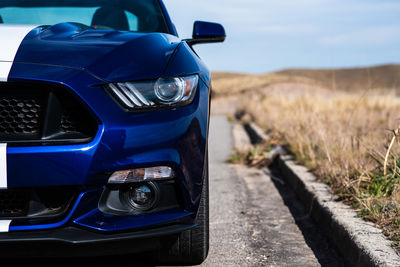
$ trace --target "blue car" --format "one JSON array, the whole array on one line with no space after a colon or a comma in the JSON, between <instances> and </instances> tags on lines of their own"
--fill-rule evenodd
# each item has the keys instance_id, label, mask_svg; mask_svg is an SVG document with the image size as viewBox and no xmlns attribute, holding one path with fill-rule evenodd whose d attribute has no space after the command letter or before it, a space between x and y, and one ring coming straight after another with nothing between
<instances>
[{"instance_id":1,"label":"blue car","mask_svg":"<svg viewBox=\"0 0 400 267\"><path fill-rule=\"evenodd\" d=\"M161 0L1 0L0 6L0 257L53 257L109 255L153 251L160 261L169 263L198 264L206 258L209 246L208 181L207 141L211 91L210 72L192 48L195 44L225 41L225 30L220 24L198 21L194 22L193 39L180 39Z\"/></svg>"}]
</instances>

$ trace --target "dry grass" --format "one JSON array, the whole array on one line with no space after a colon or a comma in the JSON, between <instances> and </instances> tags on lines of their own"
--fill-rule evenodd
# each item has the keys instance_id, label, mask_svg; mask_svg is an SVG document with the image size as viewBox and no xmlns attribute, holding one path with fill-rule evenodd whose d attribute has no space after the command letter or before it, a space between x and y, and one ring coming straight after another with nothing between
<instances>
[{"instance_id":1,"label":"dry grass","mask_svg":"<svg viewBox=\"0 0 400 267\"><path fill-rule=\"evenodd\" d=\"M380 225L388 236L398 242L400 238L399 234L400 214L400 189L399 185L400 177L400 146L398 140L394 142L387 164L387 174L383 175L383 168L388 145L393 137L393 132L389 129L396 129L399 125L400 98L393 93L380 94L372 93L361 95L354 93L339 92L330 94L323 90L320 94L313 91L312 95L306 92L290 94L276 92L271 94L265 94L260 98L260 94L249 94L247 99L250 104L244 104L241 108L247 111L256 122L266 128L274 138L279 140L288 147L298 160L309 168L323 181L331 185L334 192L347 202L352 204L364 217Z\"/></svg>"},{"instance_id":2,"label":"dry grass","mask_svg":"<svg viewBox=\"0 0 400 267\"><path fill-rule=\"evenodd\" d=\"M256 90L265 88L265 87L273 84L282 83L292 82L297 83L307 83L312 84L316 82L308 78L304 77L298 77L294 75L283 75L274 73L259 75L253 75L226 73L214 73L213 76L213 90L214 97L218 97L235 94L240 94L245 93L249 90Z\"/></svg>"},{"instance_id":3,"label":"dry grass","mask_svg":"<svg viewBox=\"0 0 400 267\"><path fill-rule=\"evenodd\" d=\"M340 198L354 207L364 218L374 222L381 227L386 235L400 248L400 144L399 130L395 131L400 125L400 97L392 90L368 90L364 91L332 90L315 86L297 85L293 83L276 85L267 87L262 90L243 90L243 84L251 84L250 89L262 84L259 80L251 81L251 77L246 76L230 77L233 82L222 85L223 79L218 80L214 88L223 95L229 86L233 91L241 91L240 100L237 108L245 111L260 125L266 129L274 140L278 140L290 150L300 162L312 170L320 180L328 183ZM390 151L387 149L391 143Z\"/></svg>"},{"instance_id":4,"label":"dry grass","mask_svg":"<svg viewBox=\"0 0 400 267\"><path fill-rule=\"evenodd\" d=\"M216 97L241 93L245 93L248 90L262 89L268 86L279 83L290 83L315 85L333 90L352 91L361 91L373 89L388 89L393 90L400 87L400 65L384 65L375 67L363 68L335 69L294 69L281 71L259 75L242 74L221 72L213 73L214 92Z\"/></svg>"},{"instance_id":5,"label":"dry grass","mask_svg":"<svg viewBox=\"0 0 400 267\"><path fill-rule=\"evenodd\" d=\"M335 90L338 89L347 91L362 90L378 88L387 88L394 89L400 87L400 65L382 65L384 66L379 66L367 68L334 69L319 70L301 69L286 70L278 72L277 73L281 75L306 77L313 80L321 86Z\"/></svg>"}]
</instances>

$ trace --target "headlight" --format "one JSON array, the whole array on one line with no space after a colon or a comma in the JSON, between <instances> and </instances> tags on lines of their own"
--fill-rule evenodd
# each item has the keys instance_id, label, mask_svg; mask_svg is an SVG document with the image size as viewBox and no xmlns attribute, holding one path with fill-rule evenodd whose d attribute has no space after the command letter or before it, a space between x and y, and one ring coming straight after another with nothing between
<instances>
[{"instance_id":1,"label":"headlight","mask_svg":"<svg viewBox=\"0 0 400 267\"><path fill-rule=\"evenodd\" d=\"M105 89L121 104L126 108L134 110L174 106L180 106L188 104L192 101L195 91L198 85L198 75L193 75L181 77L161 78L155 81L130 82L116 83L112 83L105 86Z\"/></svg>"}]
</instances>

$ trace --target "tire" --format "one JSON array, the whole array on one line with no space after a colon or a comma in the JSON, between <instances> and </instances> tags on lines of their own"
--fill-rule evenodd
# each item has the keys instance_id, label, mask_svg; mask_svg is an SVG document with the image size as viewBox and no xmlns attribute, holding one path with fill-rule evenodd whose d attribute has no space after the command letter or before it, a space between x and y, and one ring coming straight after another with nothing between
<instances>
[{"instance_id":1,"label":"tire","mask_svg":"<svg viewBox=\"0 0 400 267\"><path fill-rule=\"evenodd\" d=\"M189 230L185 231L174 237L162 240L162 247L159 254L159 259L161 263L170 264L193 265L201 264L207 258L209 247L209 198L208 175L208 156L206 156L205 167L204 166L203 179L202 194L197 215L197 226Z\"/></svg>"}]
</instances>

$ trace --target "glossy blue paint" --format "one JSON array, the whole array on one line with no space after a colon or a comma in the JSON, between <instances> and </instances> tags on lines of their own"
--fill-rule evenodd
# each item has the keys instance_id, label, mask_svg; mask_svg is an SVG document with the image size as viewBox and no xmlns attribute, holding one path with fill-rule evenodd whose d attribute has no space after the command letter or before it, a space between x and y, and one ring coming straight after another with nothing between
<instances>
[{"instance_id":1,"label":"glossy blue paint","mask_svg":"<svg viewBox=\"0 0 400 267\"><path fill-rule=\"evenodd\" d=\"M73 223L85 227L98 231L104 232L119 231L127 230L135 228L140 228L163 223L168 223L178 221L190 216L194 214L184 210L180 208L175 208L159 212L128 216L119 216L107 215L102 213L96 208L90 212L74 220Z\"/></svg>"},{"instance_id":2,"label":"glossy blue paint","mask_svg":"<svg viewBox=\"0 0 400 267\"><path fill-rule=\"evenodd\" d=\"M221 37L225 37L226 35L224 27L221 24L209 22L199 21L195 21L193 31L193 37L194 39L199 38L208 38Z\"/></svg>"},{"instance_id":3,"label":"glossy blue paint","mask_svg":"<svg viewBox=\"0 0 400 267\"><path fill-rule=\"evenodd\" d=\"M81 193L78 197L73 206L67 215L63 220L57 222L46 224L38 224L30 225L25 223L24 225L18 225L18 221L12 221L9 227L9 231L16 231L37 230L41 230L55 228L62 226L68 222L71 218L76 210L81 200L84 196L86 192L85 193Z\"/></svg>"},{"instance_id":4,"label":"glossy blue paint","mask_svg":"<svg viewBox=\"0 0 400 267\"><path fill-rule=\"evenodd\" d=\"M199 73L200 78L206 86L210 86L211 73L205 64L188 44L183 41L177 48L175 52L175 56L171 59L169 64L167 68L164 73L164 76L184 75L186 73Z\"/></svg>"},{"instance_id":5,"label":"glossy blue paint","mask_svg":"<svg viewBox=\"0 0 400 267\"><path fill-rule=\"evenodd\" d=\"M86 228L102 232L107 232L127 230L165 223L181 222L185 219L186 221L193 222L193 212L189 212L181 208L173 208L159 212L128 216L118 216L103 214L96 208L102 189L100 188L87 191L80 194L77 198L73 206L66 216L62 220L51 223L43 224L30 224L28 220L21 220L23 221L13 220L9 228L9 231L45 230L47 229L58 228L71 222L73 224Z\"/></svg>"},{"instance_id":6,"label":"glossy blue paint","mask_svg":"<svg viewBox=\"0 0 400 267\"><path fill-rule=\"evenodd\" d=\"M93 86L94 83L102 83L89 74L81 70L42 65L34 65L22 63L15 63L10 76L10 81L18 81L22 78L37 82L49 81L45 79L51 73L54 83L56 78L60 79L59 83L85 101L88 107L99 120L99 130L94 140L89 144L69 146L19 147L9 147L8 152L8 161L9 187L55 186L68 185L106 184L106 177L97 174L138 166L155 165L162 163L177 166L187 173L182 179L190 189L195 181L201 181L204 151L205 147L209 89L201 81L193 102L188 106L170 110L164 110L141 113L130 113L125 111L104 92L102 88ZM203 155L197 160L191 160L186 168L182 163L182 153L187 153L189 158L193 155ZM195 142L191 141L186 149L187 138L193 138ZM37 168L37 166L48 166L45 168ZM65 78L62 73L68 73ZM196 202L189 205L196 206Z\"/></svg>"},{"instance_id":7,"label":"glossy blue paint","mask_svg":"<svg viewBox=\"0 0 400 267\"><path fill-rule=\"evenodd\" d=\"M184 218L190 223L194 223L200 199L208 129L210 89L210 72L201 60L188 44L177 37L172 23L168 16L167 21L173 34L152 33L146 34L107 30L94 30L81 25L66 23L57 24L47 28L39 27L30 32L21 44L9 75L9 82L27 81L40 84L44 83L57 84L73 94L86 108L98 122L98 130L94 138L90 143L77 145L22 147L9 147L7 151L8 184L10 188L64 186L69 185L98 188L92 191L82 191L69 213L63 220L43 225L36 225L29 222L13 222L10 227L10 231L45 229L59 227L71 223L84 227L101 231L116 231L180 221ZM183 201L181 208L155 213L133 216L111 216L103 214L96 208L102 189L107 182L109 173L119 170L160 165L168 165L175 169ZM104 91L102 86L109 82L142 80L184 75L199 74L200 80L192 103L184 107L144 112L127 112ZM165 8L160 0L161 7L166 12Z\"/></svg>"},{"instance_id":8,"label":"glossy blue paint","mask_svg":"<svg viewBox=\"0 0 400 267\"><path fill-rule=\"evenodd\" d=\"M41 83L58 83L84 101L86 106L99 121L99 128L96 136L93 141L88 144L68 146L24 147L9 147L8 152L8 183L10 188L45 186L80 185L104 185L107 181L108 177L102 174L122 169L156 165L171 165L178 171L183 195L185 196L183 208L191 212L196 212L198 204L204 160L205 143L206 143L209 89L201 79L193 101L189 106L170 110L153 111L144 113L130 113L121 108L99 85L106 83L83 70L67 67L50 66L42 64L14 63L9 79L12 83L23 80ZM183 62L173 60L165 73L172 76L174 67L182 74ZM202 64L196 64L195 68L189 69L191 73L206 69ZM20 227L12 230L24 229ZM46 77L52 77L51 81ZM36 166L47 166L41 168Z\"/></svg>"},{"instance_id":9,"label":"glossy blue paint","mask_svg":"<svg viewBox=\"0 0 400 267\"><path fill-rule=\"evenodd\" d=\"M103 30L94 30L84 25L67 23L60 23L47 28L43 27L39 27L29 33L27 37L22 42L15 58L15 62L24 62L71 67L85 70L104 80L111 81L125 81L134 79L138 80L159 78L162 74L168 62L180 40L175 35L160 33L139 33L119 31Z\"/></svg>"}]
</instances>

